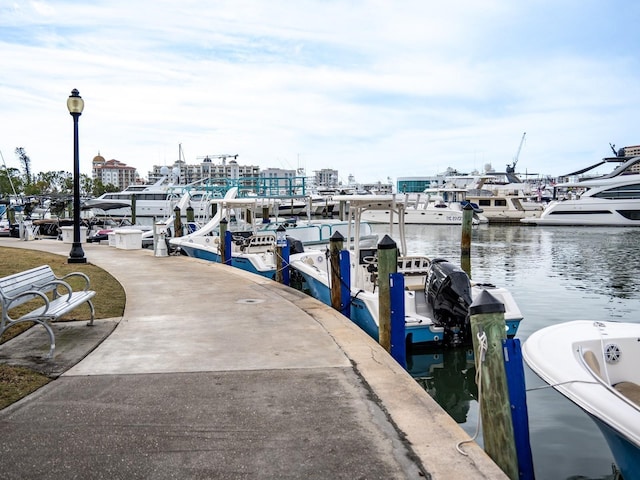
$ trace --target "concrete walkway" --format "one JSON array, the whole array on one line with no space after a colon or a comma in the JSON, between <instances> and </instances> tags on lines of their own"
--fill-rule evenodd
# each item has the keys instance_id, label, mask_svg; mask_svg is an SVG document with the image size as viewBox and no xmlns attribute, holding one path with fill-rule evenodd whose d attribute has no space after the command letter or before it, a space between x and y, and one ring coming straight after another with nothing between
<instances>
[{"instance_id":1,"label":"concrete walkway","mask_svg":"<svg viewBox=\"0 0 640 480\"><path fill-rule=\"evenodd\" d=\"M123 285L127 298L123 319L107 319L106 332L119 323L111 335L79 335L88 355L47 386L0 412L0 477L8 479L42 478L317 479L401 479L410 478L454 479L507 478L476 443L462 446L468 457L457 452L455 444L470 438L389 355L345 317L302 293L233 268L185 257L155 257L150 250L123 250L101 245L84 245L88 261L110 272ZM35 249L68 256L70 245L52 240L23 241L3 237L0 246ZM0 348L9 352L12 341Z\"/></svg>"}]
</instances>

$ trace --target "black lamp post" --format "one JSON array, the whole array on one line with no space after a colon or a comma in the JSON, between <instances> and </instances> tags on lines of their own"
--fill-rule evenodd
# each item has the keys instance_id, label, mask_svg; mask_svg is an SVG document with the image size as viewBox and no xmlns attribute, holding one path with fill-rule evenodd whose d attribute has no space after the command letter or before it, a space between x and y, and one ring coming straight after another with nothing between
<instances>
[{"instance_id":1,"label":"black lamp post","mask_svg":"<svg viewBox=\"0 0 640 480\"><path fill-rule=\"evenodd\" d=\"M68 259L68 263L87 263L80 239L80 186L78 132L78 120L84 108L84 102L80 96L77 89L73 89L67 101L67 106L69 111L73 118L74 126L74 170L73 174L74 190L74 200L73 204L74 216L74 231L73 244Z\"/></svg>"}]
</instances>

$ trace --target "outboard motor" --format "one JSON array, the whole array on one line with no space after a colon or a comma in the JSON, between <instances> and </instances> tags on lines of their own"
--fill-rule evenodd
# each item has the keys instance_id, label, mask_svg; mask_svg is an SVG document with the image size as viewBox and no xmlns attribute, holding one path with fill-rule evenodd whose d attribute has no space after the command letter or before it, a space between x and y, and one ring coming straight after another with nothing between
<instances>
[{"instance_id":1,"label":"outboard motor","mask_svg":"<svg viewBox=\"0 0 640 480\"><path fill-rule=\"evenodd\" d=\"M299 253L303 253L304 251L303 243L299 240L289 236L285 236L289 247L289 253L290 255Z\"/></svg>"},{"instance_id":2,"label":"outboard motor","mask_svg":"<svg viewBox=\"0 0 640 480\"><path fill-rule=\"evenodd\" d=\"M433 311L434 316L433 320L436 325L443 327L445 331L443 341L446 345L455 346L468 342L471 337L470 332L470 323L468 315L469 306L472 302L470 281L468 275L462 269L443 259L433 259L427 276L426 289L427 300Z\"/></svg>"}]
</instances>

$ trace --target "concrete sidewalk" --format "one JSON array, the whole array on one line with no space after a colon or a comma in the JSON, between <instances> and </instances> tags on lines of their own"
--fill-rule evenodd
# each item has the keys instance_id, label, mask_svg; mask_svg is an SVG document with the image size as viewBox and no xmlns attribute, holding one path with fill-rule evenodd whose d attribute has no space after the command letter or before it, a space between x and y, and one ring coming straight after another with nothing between
<instances>
[{"instance_id":1,"label":"concrete sidewalk","mask_svg":"<svg viewBox=\"0 0 640 480\"><path fill-rule=\"evenodd\" d=\"M102 245L84 245L88 261L110 272L124 287L127 297L125 312L114 331L105 339L84 334L84 351L91 352L57 379L30 396L0 412L1 478L201 478L230 479L259 478L360 479L425 478L442 479L507 478L475 442L462 446L468 457L457 452L455 444L470 438L389 355L345 317L301 293L237 269L184 257L156 257L149 250L122 250ZM35 249L68 256L70 245L52 240L24 241L0 238L0 246Z\"/></svg>"}]
</instances>

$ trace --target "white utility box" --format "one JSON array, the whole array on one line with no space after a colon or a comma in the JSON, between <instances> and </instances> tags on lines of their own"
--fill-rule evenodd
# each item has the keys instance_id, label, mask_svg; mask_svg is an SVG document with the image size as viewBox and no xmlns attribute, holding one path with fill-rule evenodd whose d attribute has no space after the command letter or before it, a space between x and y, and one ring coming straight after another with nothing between
<instances>
[{"instance_id":1,"label":"white utility box","mask_svg":"<svg viewBox=\"0 0 640 480\"><path fill-rule=\"evenodd\" d=\"M61 228L62 234L62 239L63 243L69 243L69 244L73 243L74 235L74 226L63 226L59 228ZM83 226L80 226L80 243L86 243L87 235L87 227Z\"/></svg>"},{"instance_id":2,"label":"white utility box","mask_svg":"<svg viewBox=\"0 0 640 480\"><path fill-rule=\"evenodd\" d=\"M128 250L137 249L142 249L142 230L130 229L119 229L115 230L114 229L115 237L116 248Z\"/></svg>"}]
</instances>

